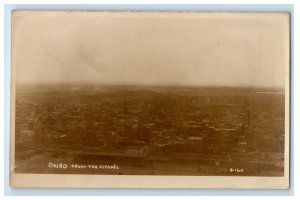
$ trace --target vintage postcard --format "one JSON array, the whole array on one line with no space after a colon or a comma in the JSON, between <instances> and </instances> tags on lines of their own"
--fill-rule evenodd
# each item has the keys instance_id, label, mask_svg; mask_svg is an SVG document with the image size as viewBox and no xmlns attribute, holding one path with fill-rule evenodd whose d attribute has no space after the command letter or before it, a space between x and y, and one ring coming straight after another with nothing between
<instances>
[{"instance_id":1,"label":"vintage postcard","mask_svg":"<svg viewBox=\"0 0 300 200\"><path fill-rule=\"evenodd\" d=\"M100 188L260 188L289 189L290 49L290 13L156 12L59 11L19 11L12 12L11 71L11 128L10 183L11 187Z\"/></svg>"}]
</instances>

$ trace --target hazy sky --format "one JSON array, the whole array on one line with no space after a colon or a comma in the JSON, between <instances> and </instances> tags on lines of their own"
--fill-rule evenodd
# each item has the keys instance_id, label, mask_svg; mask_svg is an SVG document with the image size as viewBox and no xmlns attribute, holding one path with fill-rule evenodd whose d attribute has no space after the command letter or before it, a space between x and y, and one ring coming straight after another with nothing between
<instances>
[{"instance_id":1,"label":"hazy sky","mask_svg":"<svg viewBox=\"0 0 300 200\"><path fill-rule=\"evenodd\" d=\"M240 14L192 14L132 13L82 12L21 12L13 13L12 58L12 63L16 70L17 82L68 82L86 80L112 84L159 84L194 85L230 85L283 87L285 82L285 69L289 61L288 45L288 15L272 14L268 15L258 14L254 15Z\"/></svg>"}]
</instances>

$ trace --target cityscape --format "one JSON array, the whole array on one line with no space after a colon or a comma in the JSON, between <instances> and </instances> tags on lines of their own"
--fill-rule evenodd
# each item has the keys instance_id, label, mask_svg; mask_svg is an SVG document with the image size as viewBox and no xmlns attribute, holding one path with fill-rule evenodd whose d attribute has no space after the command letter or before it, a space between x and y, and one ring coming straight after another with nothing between
<instances>
[{"instance_id":1,"label":"cityscape","mask_svg":"<svg viewBox=\"0 0 300 200\"><path fill-rule=\"evenodd\" d=\"M147 85L111 85L77 82L73 84L17 84L16 91L15 118L15 173L60 174L100 174L123 175L188 175L211 176L284 176L285 98L284 89L261 87L234 87Z\"/></svg>"}]
</instances>

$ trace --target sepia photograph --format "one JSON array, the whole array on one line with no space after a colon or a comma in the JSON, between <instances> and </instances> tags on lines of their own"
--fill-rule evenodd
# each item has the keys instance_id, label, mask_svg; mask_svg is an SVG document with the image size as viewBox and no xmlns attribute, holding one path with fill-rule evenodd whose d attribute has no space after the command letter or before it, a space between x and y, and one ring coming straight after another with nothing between
<instances>
[{"instance_id":1,"label":"sepia photograph","mask_svg":"<svg viewBox=\"0 0 300 200\"><path fill-rule=\"evenodd\" d=\"M12 12L11 49L11 121L10 186L15 187L77 187L157 188L271 188L285 189L289 187L290 77L290 13L207 12L79 11L26 11L18 10Z\"/></svg>"}]
</instances>

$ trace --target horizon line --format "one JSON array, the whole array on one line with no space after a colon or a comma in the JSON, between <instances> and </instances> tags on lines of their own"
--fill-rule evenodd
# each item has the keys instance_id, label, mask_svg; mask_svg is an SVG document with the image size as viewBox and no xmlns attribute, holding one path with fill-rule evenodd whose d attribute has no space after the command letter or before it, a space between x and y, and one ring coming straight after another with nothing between
<instances>
[{"instance_id":1,"label":"horizon line","mask_svg":"<svg viewBox=\"0 0 300 200\"><path fill-rule=\"evenodd\" d=\"M93 81L68 81L46 82L29 82L15 81L16 85L60 85L58 84L67 85L71 84L76 85L93 85L114 86L140 86L149 87L153 86L153 87L157 86L174 87L237 87L252 88L250 87L259 88L270 88L285 89L285 86L273 86L261 85L263 86L255 85L249 85L243 84L239 85L235 84L177 84L169 82L162 83L138 83L130 82L132 83L126 82L119 82L113 83Z\"/></svg>"}]
</instances>

